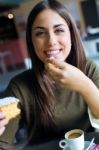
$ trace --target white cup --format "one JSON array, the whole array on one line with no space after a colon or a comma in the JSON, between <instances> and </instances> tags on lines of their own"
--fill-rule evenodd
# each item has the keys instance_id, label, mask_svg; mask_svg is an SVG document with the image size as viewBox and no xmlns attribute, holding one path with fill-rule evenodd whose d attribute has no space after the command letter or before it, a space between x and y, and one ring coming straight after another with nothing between
<instances>
[{"instance_id":1,"label":"white cup","mask_svg":"<svg viewBox=\"0 0 99 150\"><path fill-rule=\"evenodd\" d=\"M61 149L62 148L64 150L84 150L84 131L79 129L74 129L72 130L71 130L66 133L65 134L65 139L59 141L59 145Z\"/></svg>"}]
</instances>

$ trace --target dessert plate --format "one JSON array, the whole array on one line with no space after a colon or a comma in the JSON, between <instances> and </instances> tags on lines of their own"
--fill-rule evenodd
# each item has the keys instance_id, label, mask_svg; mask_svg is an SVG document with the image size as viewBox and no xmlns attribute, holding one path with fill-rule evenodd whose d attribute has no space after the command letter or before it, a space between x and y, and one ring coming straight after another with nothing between
<instances>
[{"instance_id":1,"label":"dessert plate","mask_svg":"<svg viewBox=\"0 0 99 150\"><path fill-rule=\"evenodd\" d=\"M90 141L86 141L84 142L85 144L85 150L86 150L87 146L88 147L90 143ZM90 148L90 150L92 150L94 145L96 144L94 142Z\"/></svg>"}]
</instances>

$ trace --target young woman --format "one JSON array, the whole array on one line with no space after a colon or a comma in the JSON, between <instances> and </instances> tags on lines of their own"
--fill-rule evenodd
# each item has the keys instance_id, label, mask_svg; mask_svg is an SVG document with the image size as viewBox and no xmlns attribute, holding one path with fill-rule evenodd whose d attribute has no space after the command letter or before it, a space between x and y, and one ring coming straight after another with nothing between
<instances>
[{"instance_id":1,"label":"young woman","mask_svg":"<svg viewBox=\"0 0 99 150\"><path fill-rule=\"evenodd\" d=\"M46 0L39 3L33 8L28 18L27 24L26 37L28 50L32 61L32 69L26 71L19 75L18 75L11 80L6 91L6 96L10 96L17 97L20 101L19 106L21 110L21 115L17 118L8 123L5 118L4 114L0 113L0 140L4 142L10 143L14 143L15 139L18 144L18 139L24 140L28 138L28 142L32 144L36 142L43 141L58 137L63 137L65 132L71 129L78 128L82 129L85 131L91 131L92 128L89 117L93 116L97 121L99 117L99 68L90 60L86 58L82 42L76 26L71 16L64 6L58 2L50 0ZM87 112L89 107L89 113Z\"/></svg>"}]
</instances>

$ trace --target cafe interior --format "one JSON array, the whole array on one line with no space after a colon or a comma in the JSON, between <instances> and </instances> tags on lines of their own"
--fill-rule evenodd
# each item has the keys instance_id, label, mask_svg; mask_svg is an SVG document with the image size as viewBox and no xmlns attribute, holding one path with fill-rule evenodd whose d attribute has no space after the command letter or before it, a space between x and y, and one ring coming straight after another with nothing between
<instances>
[{"instance_id":1,"label":"cafe interior","mask_svg":"<svg viewBox=\"0 0 99 150\"><path fill-rule=\"evenodd\" d=\"M41 0L0 0L0 97L2 97L5 90L11 78L17 74L21 73L23 71L32 67L31 62L31 61L28 54L27 49L25 38L25 33L27 18L29 13L31 9L36 3L40 1ZM99 0L60 0L60 2L64 4L71 13L75 20L83 42L85 48L85 52L87 56L94 60L97 65L99 65Z\"/></svg>"}]
</instances>

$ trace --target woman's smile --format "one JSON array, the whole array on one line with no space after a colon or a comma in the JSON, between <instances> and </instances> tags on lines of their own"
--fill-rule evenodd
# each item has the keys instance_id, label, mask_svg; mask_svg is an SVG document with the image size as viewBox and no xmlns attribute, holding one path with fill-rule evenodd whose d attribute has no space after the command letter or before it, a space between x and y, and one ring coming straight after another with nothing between
<instances>
[{"instance_id":1,"label":"woman's smile","mask_svg":"<svg viewBox=\"0 0 99 150\"><path fill-rule=\"evenodd\" d=\"M63 49L50 49L52 50L48 50L44 51L44 52L46 56L46 57L51 58L51 57L55 58L59 57L57 56L60 55L60 54L62 50Z\"/></svg>"}]
</instances>

